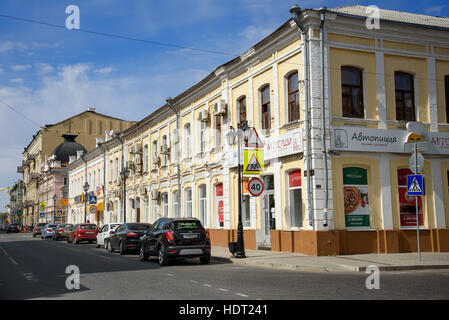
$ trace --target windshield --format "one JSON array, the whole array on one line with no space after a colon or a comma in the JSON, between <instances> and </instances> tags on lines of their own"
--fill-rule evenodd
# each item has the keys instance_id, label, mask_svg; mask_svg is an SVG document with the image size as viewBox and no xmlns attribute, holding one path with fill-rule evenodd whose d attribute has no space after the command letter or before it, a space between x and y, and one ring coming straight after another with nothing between
<instances>
[{"instance_id":1,"label":"windshield","mask_svg":"<svg viewBox=\"0 0 449 320\"><path fill-rule=\"evenodd\" d=\"M97 229L97 226L95 225L82 225L81 224L80 229Z\"/></svg>"},{"instance_id":2,"label":"windshield","mask_svg":"<svg viewBox=\"0 0 449 320\"><path fill-rule=\"evenodd\" d=\"M143 224L128 224L128 229L130 230L134 230L138 231L141 230L145 230L149 228L150 226L151 225Z\"/></svg>"}]
</instances>

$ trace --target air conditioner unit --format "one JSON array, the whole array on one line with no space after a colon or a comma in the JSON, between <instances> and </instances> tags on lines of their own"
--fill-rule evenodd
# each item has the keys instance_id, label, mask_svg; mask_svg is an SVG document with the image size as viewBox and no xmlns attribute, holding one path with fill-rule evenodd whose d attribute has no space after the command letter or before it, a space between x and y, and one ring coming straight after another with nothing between
<instances>
[{"instance_id":1,"label":"air conditioner unit","mask_svg":"<svg viewBox=\"0 0 449 320\"><path fill-rule=\"evenodd\" d=\"M209 114L207 110L202 110L199 112L198 119L200 121L201 121L205 122L209 120Z\"/></svg>"},{"instance_id":2,"label":"air conditioner unit","mask_svg":"<svg viewBox=\"0 0 449 320\"><path fill-rule=\"evenodd\" d=\"M170 153L170 149L168 145L168 144L165 143L161 145L161 154L165 155L169 155Z\"/></svg>"},{"instance_id":3,"label":"air conditioner unit","mask_svg":"<svg viewBox=\"0 0 449 320\"><path fill-rule=\"evenodd\" d=\"M154 200L159 200L160 196L160 192L157 190L151 190L151 199Z\"/></svg>"},{"instance_id":4,"label":"air conditioner unit","mask_svg":"<svg viewBox=\"0 0 449 320\"><path fill-rule=\"evenodd\" d=\"M217 116L221 115L225 115L227 111L227 106L225 100L221 99L216 103L214 105L214 115Z\"/></svg>"}]
</instances>

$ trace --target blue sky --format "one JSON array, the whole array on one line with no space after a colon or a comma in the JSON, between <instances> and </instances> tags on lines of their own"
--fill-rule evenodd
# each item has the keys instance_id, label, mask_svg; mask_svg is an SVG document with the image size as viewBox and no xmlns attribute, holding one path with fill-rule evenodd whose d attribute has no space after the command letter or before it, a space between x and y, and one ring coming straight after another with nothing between
<instances>
[{"instance_id":1,"label":"blue sky","mask_svg":"<svg viewBox=\"0 0 449 320\"><path fill-rule=\"evenodd\" d=\"M120 35L179 46L215 51L224 54L214 54L181 48L129 41L0 17L0 101L7 103L25 116L19 115L0 102L0 188L10 185L20 177L15 168L21 163L21 154L39 128L37 124L44 125L58 122L83 111L89 107L95 107L97 112L129 120L140 120L165 103L166 96L176 96L206 76L218 66L241 54L273 31L290 18L289 7L296 2L303 8L334 7L353 4L376 5L381 8L440 16L449 16L449 4L445 1L425 1L414 3L410 8L410 1L358 1L232 0L228 1L190 0L174 1L124 0L0 0L0 15L8 15L63 26L68 16L65 12L66 7L73 4L79 6L81 29ZM9 201L5 191L0 196L0 213Z\"/></svg>"}]
</instances>

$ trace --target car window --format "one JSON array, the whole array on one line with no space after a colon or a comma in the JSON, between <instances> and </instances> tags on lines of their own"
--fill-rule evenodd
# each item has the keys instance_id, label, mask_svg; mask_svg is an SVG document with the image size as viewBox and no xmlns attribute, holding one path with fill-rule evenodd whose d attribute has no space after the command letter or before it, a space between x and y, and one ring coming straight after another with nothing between
<instances>
[{"instance_id":1,"label":"car window","mask_svg":"<svg viewBox=\"0 0 449 320\"><path fill-rule=\"evenodd\" d=\"M128 229L131 230L139 231L143 230L147 230L149 227L149 225L145 224L128 224Z\"/></svg>"},{"instance_id":2,"label":"car window","mask_svg":"<svg viewBox=\"0 0 449 320\"><path fill-rule=\"evenodd\" d=\"M192 221L177 221L172 223L173 229L176 230L184 230L201 229L202 227L200 221L190 220Z\"/></svg>"},{"instance_id":3,"label":"car window","mask_svg":"<svg viewBox=\"0 0 449 320\"><path fill-rule=\"evenodd\" d=\"M125 228L125 226L121 226L117 228L116 233L122 232Z\"/></svg>"},{"instance_id":4,"label":"car window","mask_svg":"<svg viewBox=\"0 0 449 320\"><path fill-rule=\"evenodd\" d=\"M113 230L113 231L117 229L120 225L116 224L117 225L111 225L111 230Z\"/></svg>"},{"instance_id":5,"label":"car window","mask_svg":"<svg viewBox=\"0 0 449 320\"><path fill-rule=\"evenodd\" d=\"M97 229L97 226L95 225L81 225L80 228L81 229L85 230L88 229Z\"/></svg>"}]
</instances>

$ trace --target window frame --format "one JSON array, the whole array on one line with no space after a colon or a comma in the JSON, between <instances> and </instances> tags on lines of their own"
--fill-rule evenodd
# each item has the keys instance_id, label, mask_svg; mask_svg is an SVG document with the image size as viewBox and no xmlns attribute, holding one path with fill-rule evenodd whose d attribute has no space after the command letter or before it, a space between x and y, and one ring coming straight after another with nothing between
<instances>
[{"instance_id":1,"label":"window frame","mask_svg":"<svg viewBox=\"0 0 449 320\"><path fill-rule=\"evenodd\" d=\"M299 75L297 70L292 72L291 72L286 76L287 90L286 100L287 104L287 122L289 123L297 121L301 120L300 119L300 115L299 84ZM296 83L297 87L295 90L291 90L291 78L294 77L295 75L297 79ZM295 102L296 106L295 107L297 115L297 118L294 114L292 117L291 110L291 102ZM293 93L295 97L294 101L290 101L290 98Z\"/></svg>"},{"instance_id":2,"label":"window frame","mask_svg":"<svg viewBox=\"0 0 449 320\"><path fill-rule=\"evenodd\" d=\"M261 125L261 129L266 130L271 130L271 96L270 85L266 84L259 89L260 99L260 113L261 117L260 121ZM264 101L264 93L267 89L268 91L268 101ZM266 111L264 111L264 108L266 108Z\"/></svg>"},{"instance_id":3,"label":"window frame","mask_svg":"<svg viewBox=\"0 0 449 320\"><path fill-rule=\"evenodd\" d=\"M237 124L241 123L248 120L247 106L246 99L246 95L242 96L237 99ZM242 112L242 105L244 108L244 112ZM244 118L241 116L244 115Z\"/></svg>"},{"instance_id":4,"label":"window frame","mask_svg":"<svg viewBox=\"0 0 449 320\"><path fill-rule=\"evenodd\" d=\"M414 74L402 71L394 71L395 91L395 103L396 121L416 121L416 108L415 93ZM397 89L396 86L396 76L407 76L410 81L411 90ZM412 118L407 118L408 113L405 106L405 93L409 93L411 97L412 105L411 109L412 113ZM402 119L399 119L398 114L399 107L398 106L398 101L397 94L400 93L402 97L403 104L402 108L403 108L402 112L404 116Z\"/></svg>"},{"instance_id":5,"label":"window frame","mask_svg":"<svg viewBox=\"0 0 449 320\"><path fill-rule=\"evenodd\" d=\"M350 118L365 119L365 109L364 92L363 69L353 66L341 66L341 83L342 105L342 116ZM343 78L343 71L350 72L358 72L357 77L359 81L359 85L344 83ZM359 90L359 94L357 100L360 104L358 107L353 105L355 94L354 96L354 92L357 88ZM348 88L351 93L346 96L344 88ZM350 101L351 105L349 106L345 105L345 101ZM360 109L359 113L355 112L356 108ZM346 100L345 97L350 97Z\"/></svg>"}]
</instances>

